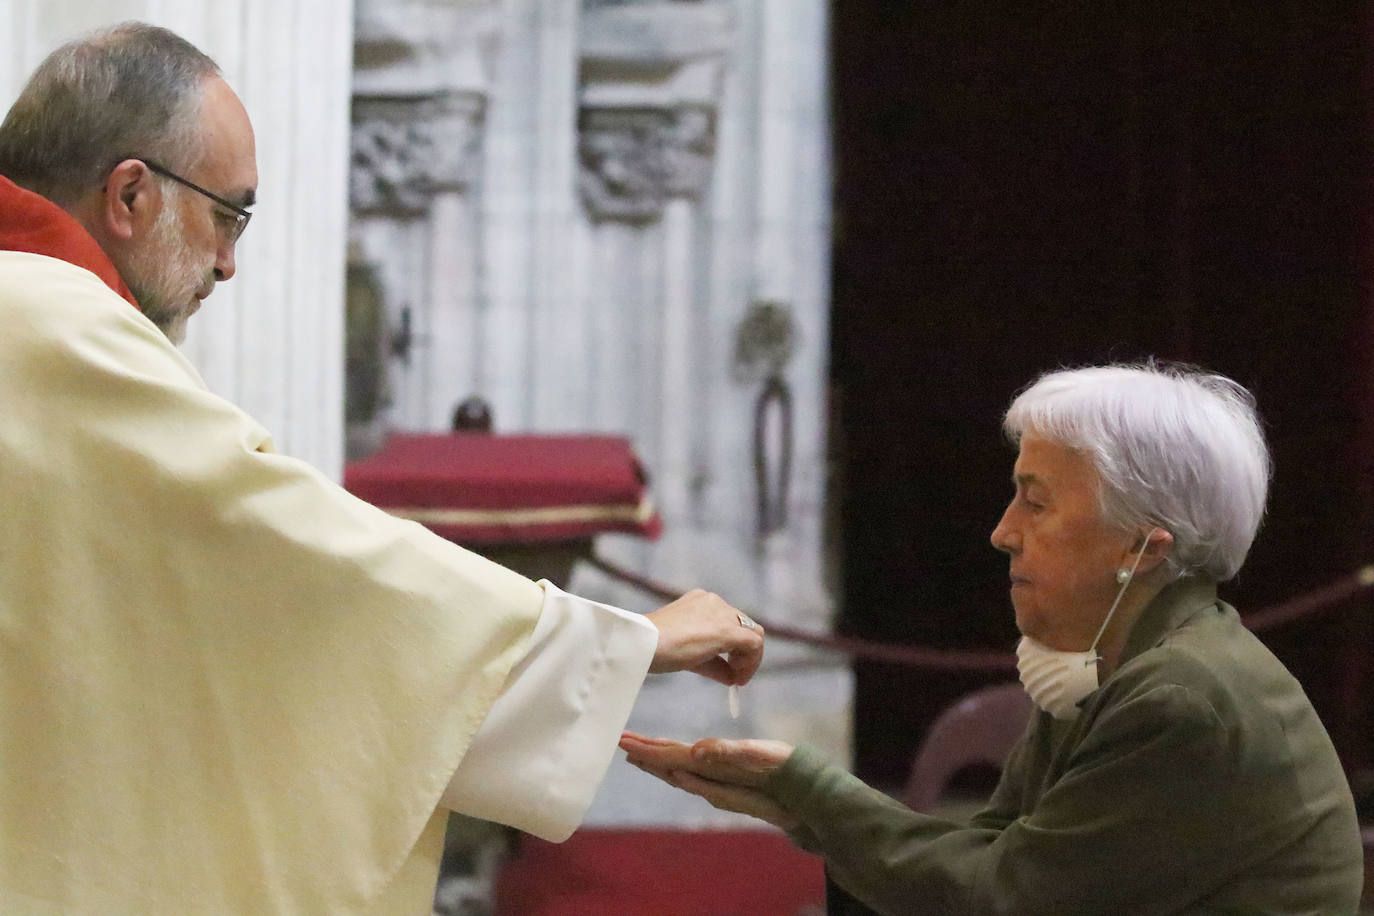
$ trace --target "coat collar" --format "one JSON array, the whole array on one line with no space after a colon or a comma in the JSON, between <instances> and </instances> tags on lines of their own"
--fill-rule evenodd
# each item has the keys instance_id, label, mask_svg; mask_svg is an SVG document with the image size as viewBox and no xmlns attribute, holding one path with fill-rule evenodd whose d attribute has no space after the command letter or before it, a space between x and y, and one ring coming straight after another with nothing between
<instances>
[{"instance_id":1,"label":"coat collar","mask_svg":"<svg viewBox=\"0 0 1374 916\"><path fill-rule=\"evenodd\" d=\"M1118 667L1145 651L1158 645L1171 632L1182 626L1200 612L1218 605L1216 582L1200 577L1186 576L1168 585L1155 596L1135 624L1127 640Z\"/></svg>"},{"instance_id":2,"label":"coat collar","mask_svg":"<svg viewBox=\"0 0 1374 916\"><path fill-rule=\"evenodd\" d=\"M80 223L59 206L39 195L20 187L5 177L0 175L0 249L43 255L61 260L92 272L113 291L137 308L138 304L116 269L99 245Z\"/></svg>"}]
</instances>

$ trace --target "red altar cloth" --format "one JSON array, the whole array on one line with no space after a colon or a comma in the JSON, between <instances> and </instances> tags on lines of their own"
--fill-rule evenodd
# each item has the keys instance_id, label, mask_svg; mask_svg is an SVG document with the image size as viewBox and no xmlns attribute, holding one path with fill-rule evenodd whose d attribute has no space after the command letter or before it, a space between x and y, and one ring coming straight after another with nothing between
<instances>
[{"instance_id":1,"label":"red altar cloth","mask_svg":"<svg viewBox=\"0 0 1374 916\"><path fill-rule=\"evenodd\" d=\"M610 436L558 435L499 435L483 433L393 434L378 453L345 466L344 485L353 494L397 516L418 521L440 535L463 545L519 544L586 539L602 532L624 532L657 539L663 526L646 491L646 475L626 439Z\"/></svg>"}]
</instances>

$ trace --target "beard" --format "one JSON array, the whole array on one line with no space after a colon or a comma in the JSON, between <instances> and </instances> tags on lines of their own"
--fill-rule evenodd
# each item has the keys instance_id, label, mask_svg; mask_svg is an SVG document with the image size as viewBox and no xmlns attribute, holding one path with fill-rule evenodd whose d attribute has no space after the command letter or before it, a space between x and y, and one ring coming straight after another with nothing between
<instances>
[{"instance_id":1,"label":"beard","mask_svg":"<svg viewBox=\"0 0 1374 916\"><path fill-rule=\"evenodd\" d=\"M213 267L204 269L197 266L195 256L185 243L182 218L179 207L168 205L162 208L153 226L150 239L129 262L125 274L126 283L138 302L142 313L156 325L174 345L184 341L188 319L199 308L198 291L214 284Z\"/></svg>"}]
</instances>

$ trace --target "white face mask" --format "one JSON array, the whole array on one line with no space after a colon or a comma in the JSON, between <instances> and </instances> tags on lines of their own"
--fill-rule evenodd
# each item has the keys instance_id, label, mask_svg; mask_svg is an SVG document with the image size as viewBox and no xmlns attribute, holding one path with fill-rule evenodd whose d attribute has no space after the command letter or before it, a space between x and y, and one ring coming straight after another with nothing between
<instances>
[{"instance_id":1,"label":"white face mask","mask_svg":"<svg viewBox=\"0 0 1374 916\"><path fill-rule=\"evenodd\" d=\"M1096 649L1080 652L1054 650L1028 636L1023 636L1016 649L1019 677L1026 691L1038 707L1057 719L1070 720L1078 715L1078 703L1098 688L1097 657Z\"/></svg>"},{"instance_id":2,"label":"white face mask","mask_svg":"<svg viewBox=\"0 0 1374 916\"><path fill-rule=\"evenodd\" d=\"M1059 720L1071 720L1078 715L1080 703L1099 687L1097 646L1134 575L1149 542L1147 537L1136 557L1088 651L1071 651L1055 650L1027 636L1023 636L1016 649L1018 673L1023 686L1037 707Z\"/></svg>"}]
</instances>

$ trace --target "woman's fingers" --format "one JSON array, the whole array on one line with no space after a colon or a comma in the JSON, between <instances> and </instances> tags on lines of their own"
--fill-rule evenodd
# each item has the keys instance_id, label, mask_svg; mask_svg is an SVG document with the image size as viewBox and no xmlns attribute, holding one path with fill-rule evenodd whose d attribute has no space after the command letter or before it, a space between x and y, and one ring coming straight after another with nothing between
<instances>
[{"instance_id":1,"label":"woman's fingers","mask_svg":"<svg viewBox=\"0 0 1374 916\"><path fill-rule=\"evenodd\" d=\"M657 766L682 768L691 765L691 746L684 743L662 738L653 738L630 732L623 732L618 746L627 753Z\"/></svg>"},{"instance_id":2,"label":"woman's fingers","mask_svg":"<svg viewBox=\"0 0 1374 916\"><path fill-rule=\"evenodd\" d=\"M619 746L637 760L661 769L688 771L718 782L754 787L759 786L789 758L794 748L785 742L757 739L733 739L707 738L690 745L668 739L649 737L626 731L622 735Z\"/></svg>"},{"instance_id":3,"label":"woman's fingers","mask_svg":"<svg viewBox=\"0 0 1374 916\"><path fill-rule=\"evenodd\" d=\"M716 766L728 766L765 777L781 767L791 755L794 749L791 745L784 742L760 739L735 739L705 738L692 745L692 758L702 764Z\"/></svg>"},{"instance_id":4,"label":"woman's fingers","mask_svg":"<svg viewBox=\"0 0 1374 916\"><path fill-rule=\"evenodd\" d=\"M799 820L777 803L757 789L739 785L722 783L685 770L660 769L630 757L630 763L671 785L703 798L718 809L744 814L761 819L785 829L792 829L799 824Z\"/></svg>"}]
</instances>

